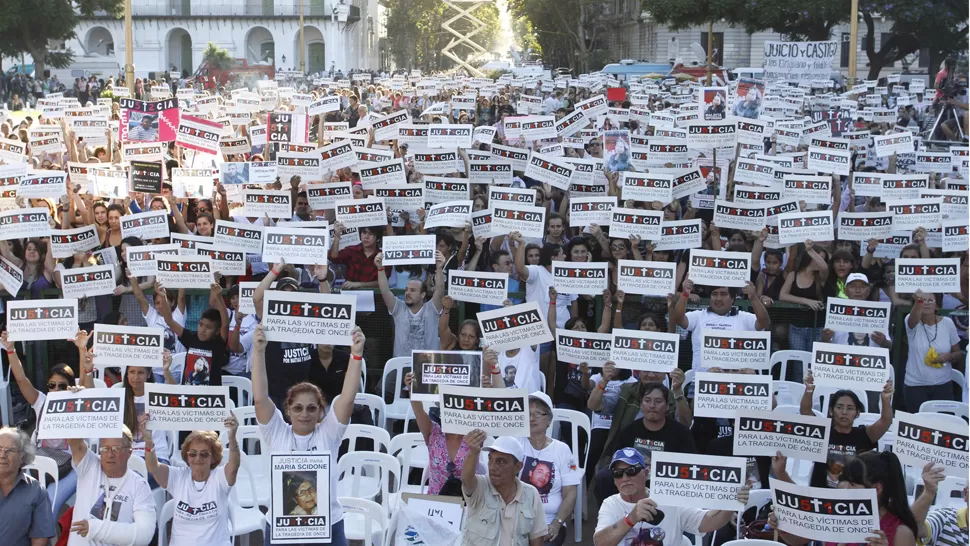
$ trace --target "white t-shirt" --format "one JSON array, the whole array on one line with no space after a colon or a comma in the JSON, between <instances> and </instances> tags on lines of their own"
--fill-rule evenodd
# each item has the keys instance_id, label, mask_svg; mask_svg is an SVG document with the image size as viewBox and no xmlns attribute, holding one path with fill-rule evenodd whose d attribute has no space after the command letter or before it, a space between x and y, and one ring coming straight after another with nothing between
<instances>
[{"instance_id":1,"label":"white t-shirt","mask_svg":"<svg viewBox=\"0 0 970 546\"><path fill-rule=\"evenodd\" d=\"M549 297L549 288L554 285L554 277L545 267L537 265L527 265L529 275L526 285L526 301L537 301L539 305L539 311L546 320L550 302ZM557 321L557 328L565 328L566 322L570 317L569 305L579 297L575 294L558 294L556 303Z\"/></svg>"},{"instance_id":2,"label":"white t-shirt","mask_svg":"<svg viewBox=\"0 0 970 546\"><path fill-rule=\"evenodd\" d=\"M562 502L562 486L577 486L583 481L584 475L570 449L565 443L558 440L554 440L542 450L537 450L533 447L528 438L518 438L524 449L525 457L520 477L523 482L533 485L539 493L543 506L547 525L551 524L553 520L557 515Z\"/></svg>"},{"instance_id":3,"label":"white t-shirt","mask_svg":"<svg viewBox=\"0 0 970 546\"><path fill-rule=\"evenodd\" d=\"M743 311L738 311L734 314L719 315L706 309L687 312L685 315L688 321L686 330L693 333L692 340L692 369L703 372L708 367L701 362L701 353L703 337L702 333L705 329L725 331L756 331L757 316L752 313Z\"/></svg>"},{"instance_id":4,"label":"white t-shirt","mask_svg":"<svg viewBox=\"0 0 970 546\"><path fill-rule=\"evenodd\" d=\"M612 422L612 414L606 415L596 412L592 412L591 429L603 429L610 430ZM612 394L617 396L623 385L638 381L638 379L632 375L623 381L617 380L612 380L608 382L605 388L604 397L608 394ZM598 388L598 385L602 379L602 374L598 373L590 377L590 381L594 386L594 388Z\"/></svg>"},{"instance_id":5,"label":"white t-shirt","mask_svg":"<svg viewBox=\"0 0 970 546\"><path fill-rule=\"evenodd\" d=\"M149 512L155 520L155 505L148 482L130 468L123 478L109 480L103 473L99 456L89 449L80 463L73 466L78 477L76 499L72 519L72 523L84 520L97 519L128 524L134 523L134 512ZM92 541L71 532L68 543L69 546L79 546L86 545L99 546L106 543ZM106 484L108 488L107 503L105 492Z\"/></svg>"},{"instance_id":6,"label":"white t-shirt","mask_svg":"<svg viewBox=\"0 0 970 546\"><path fill-rule=\"evenodd\" d=\"M168 326L161 314L150 305L148 311L143 316L145 320L147 327L162 328L164 331L164 336L163 343L164 347L174 354L185 352L186 348L179 342L178 338ZM185 325L185 315L176 306L172 311L172 316L175 322L183 326ZM162 368L158 368L160 374Z\"/></svg>"},{"instance_id":7,"label":"white t-shirt","mask_svg":"<svg viewBox=\"0 0 970 546\"><path fill-rule=\"evenodd\" d=\"M259 425L262 436L267 442L270 447L271 453L284 453L310 451L331 453L330 478L330 499L331 521L335 523L342 521L343 515L341 506L338 501L336 493L337 473L337 457L341 441L348 425L340 423L332 410L328 412L323 421L316 426L313 432L307 436L299 436L294 433L291 425L285 422L281 413L278 408L270 422L264 425Z\"/></svg>"},{"instance_id":8,"label":"white t-shirt","mask_svg":"<svg viewBox=\"0 0 970 546\"><path fill-rule=\"evenodd\" d=\"M934 326L929 326L919 321L915 328L909 328L908 321L910 315L906 315L905 322L908 341L908 354L906 364L904 386L929 386L945 384L951 382L951 365L948 361L938 368L931 367L925 363L925 358L931 344L939 354L950 352L953 345L959 343L960 339L955 325L949 317L944 317Z\"/></svg>"},{"instance_id":9,"label":"white t-shirt","mask_svg":"<svg viewBox=\"0 0 970 546\"><path fill-rule=\"evenodd\" d=\"M638 522L623 538L617 546L631 546L636 538L641 537L637 544L660 544L668 546L678 546L681 542L684 533L699 534L699 526L707 511L701 509L670 506L661 506L660 508L666 516L657 527L644 522ZM618 493L607 498L602 504L599 511L595 532L600 531L627 517L633 509L635 504L623 500Z\"/></svg>"},{"instance_id":10,"label":"white t-shirt","mask_svg":"<svg viewBox=\"0 0 970 546\"><path fill-rule=\"evenodd\" d=\"M171 455L169 443L169 437L167 431L161 430L153 430L152 435L154 446L154 451L158 459L168 461ZM144 458L145 454L145 444L141 430L133 431L132 455ZM147 395L135 396L134 401L136 415L139 416L143 414L147 405Z\"/></svg>"},{"instance_id":11,"label":"white t-shirt","mask_svg":"<svg viewBox=\"0 0 970 546\"><path fill-rule=\"evenodd\" d=\"M498 357L499 367L504 377L506 367L510 365L516 368L514 388L524 389L529 393L541 390L541 372L539 366L539 353L533 350L531 346L526 346L519 349L519 351L515 356L509 357L506 351L499 352Z\"/></svg>"},{"instance_id":12,"label":"white t-shirt","mask_svg":"<svg viewBox=\"0 0 970 546\"><path fill-rule=\"evenodd\" d=\"M224 371L236 375L243 374L246 370L250 351L245 350L241 353L229 351L229 361ZM253 332L258 324L257 319L252 315L247 315L243 320L239 330L240 342L245 337ZM230 319L229 332L232 333L235 328L238 316L238 312L230 311ZM242 346L246 349L245 345Z\"/></svg>"},{"instance_id":13,"label":"white t-shirt","mask_svg":"<svg viewBox=\"0 0 970 546\"><path fill-rule=\"evenodd\" d=\"M229 494L231 487L227 481L224 465L213 469L207 482L193 482L190 467L170 467L167 490L176 502L170 541L170 546L193 546L199 544L218 546L231 546L232 542L229 536Z\"/></svg>"}]
</instances>

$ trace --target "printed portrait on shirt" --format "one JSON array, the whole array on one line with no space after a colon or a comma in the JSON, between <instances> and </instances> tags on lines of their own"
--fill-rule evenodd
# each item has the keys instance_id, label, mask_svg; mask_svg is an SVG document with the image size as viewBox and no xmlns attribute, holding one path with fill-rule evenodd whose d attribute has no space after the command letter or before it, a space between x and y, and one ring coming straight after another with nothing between
<instances>
[{"instance_id":1,"label":"printed portrait on shirt","mask_svg":"<svg viewBox=\"0 0 970 546\"><path fill-rule=\"evenodd\" d=\"M548 496L552 489L553 483L556 478L556 472L555 465L549 461L545 461L532 457L526 457L520 477L523 482L533 485L538 491L543 503L548 502Z\"/></svg>"},{"instance_id":2,"label":"printed portrait on shirt","mask_svg":"<svg viewBox=\"0 0 970 546\"><path fill-rule=\"evenodd\" d=\"M660 527L647 527L641 526L640 528L633 531L632 536L623 546L664 546L665 533L664 529Z\"/></svg>"},{"instance_id":3,"label":"printed portrait on shirt","mask_svg":"<svg viewBox=\"0 0 970 546\"><path fill-rule=\"evenodd\" d=\"M213 356L211 351L193 348L188 351L184 370L182 383L188 385L210 385L210 373Z\"/></svg>"}]
</instances>

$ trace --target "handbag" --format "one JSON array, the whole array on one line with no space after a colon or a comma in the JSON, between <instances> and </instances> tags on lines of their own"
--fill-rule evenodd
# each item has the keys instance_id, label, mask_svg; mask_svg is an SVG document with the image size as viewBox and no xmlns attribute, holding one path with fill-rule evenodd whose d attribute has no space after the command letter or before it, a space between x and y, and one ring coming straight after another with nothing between
<instances>
[{"instance_id":1,"label":"handbag","mask_svg":"<svg viewBox=\"0 0 970 546\"><path fill-rule=\"evenodd\" d=\"M54 460L58 468L58 479L64 479L73 470L72 463L72 456L69 452L59 449L44 447L37 447L37 454Z\"/></svg>"}]
</instances>

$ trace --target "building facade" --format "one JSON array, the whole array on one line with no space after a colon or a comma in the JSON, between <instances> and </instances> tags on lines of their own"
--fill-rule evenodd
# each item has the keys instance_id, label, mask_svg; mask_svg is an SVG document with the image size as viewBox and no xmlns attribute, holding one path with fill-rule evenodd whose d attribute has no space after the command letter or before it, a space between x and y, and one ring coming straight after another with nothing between
<instances>
[{"instance_id":1,"label":"building facade","mask_svg":"<svg viewBox=\"0 0 970 546\"><path fill-rule=\"evenodd\" d=\"M233 57L247 65L271 65L276 70L295 70L300 68L299 16L302 9L304 19L305 69L308 73L327 72L332 68L346 73L352 69L380 69L379 43L383 33L377 0L131 0L133 21L133 54L136 76L145 78L154 73L178 72L192 74L200 67L204 50L210 41L228 50ZM70 76L97 75L105 77L123 72L126 46L123 19L116 19L103 12L83 18L76 29L77 38L65 43L76 53Z\"/></svg>"}]
</instances>

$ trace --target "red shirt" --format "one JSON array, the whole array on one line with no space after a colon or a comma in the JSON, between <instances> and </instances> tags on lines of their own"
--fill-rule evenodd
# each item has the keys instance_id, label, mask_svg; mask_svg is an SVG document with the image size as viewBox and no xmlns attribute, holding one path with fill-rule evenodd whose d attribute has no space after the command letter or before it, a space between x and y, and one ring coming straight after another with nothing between
<instances>
[{"instance_id":1,"label":"red shirt","mask_svg":"<svg viewBox=\"0 0 970 546\"><path fill-rule=\"evenodd\" d=\"M377 248L369 257L365 252L361 244L357 244L348 247L340 251L337 257L330 260L334 263L344 264L347 266L346 277L346 281L357 282L372 282L377 281L378 270L374 262L374 259L379 251Z\"/></svg>"}]
</instances>

